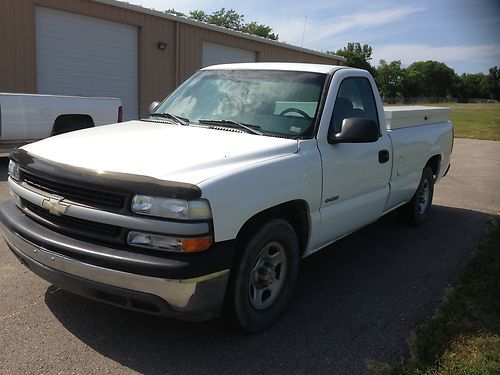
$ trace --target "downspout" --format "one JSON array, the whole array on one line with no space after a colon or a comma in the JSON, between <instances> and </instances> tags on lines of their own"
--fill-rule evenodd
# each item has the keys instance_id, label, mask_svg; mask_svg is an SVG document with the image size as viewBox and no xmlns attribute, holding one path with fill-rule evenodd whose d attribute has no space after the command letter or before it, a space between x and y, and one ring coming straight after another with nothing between
<instances>
[{"instance_id":1,"label":"downspout","mask_svg":"<svg viewBox=\"0 0 500 375\"><path fill-rule=\"evenodd\" d=\"M176 89L179 86L180 82L180 24L177 20L175 24L176 25L175 34L176 39L175 62L175 85Z\"/></svg>"}]
</instances>

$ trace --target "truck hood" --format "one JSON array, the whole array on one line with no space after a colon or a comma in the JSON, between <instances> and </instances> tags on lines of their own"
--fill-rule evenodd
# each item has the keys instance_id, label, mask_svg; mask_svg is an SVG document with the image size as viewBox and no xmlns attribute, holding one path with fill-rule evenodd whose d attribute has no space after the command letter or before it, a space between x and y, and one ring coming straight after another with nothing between
<instances>
[{"instance_id":1,"label":"truck hood","mask_svg":"<svg viewBox=\"0 0 500 375\"><path fill-rule=\"evenodd\" d=\"M49 161L102 172L114 172L141 175L160 179L194 184L198 184L210 178L253 163L297 152L299 144L296 140L255 135L238 132L162 123L139 121L131 121L123 123L103 126L67 133L24 146L23 149L32 155Z\"/></svg>"}]
</instances>

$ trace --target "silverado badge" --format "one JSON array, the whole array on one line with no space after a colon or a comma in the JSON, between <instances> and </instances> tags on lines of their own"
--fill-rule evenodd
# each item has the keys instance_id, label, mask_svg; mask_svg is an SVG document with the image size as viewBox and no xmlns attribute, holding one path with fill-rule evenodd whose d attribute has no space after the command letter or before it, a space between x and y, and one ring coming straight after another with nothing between
<instances>
[{"instance_id":1,"label":"silverado badge","mask_svg":"<svg viewBox=\"0 0 500 375\"><path fill-rule=\"evenodd\" d=\"M61 202L64 198L60 198L50 197L51 198L47 198L43 199L42 203L42 207L46 209L52 214L59 216L63 215L66 211L69 206L68 204L65 204Z\"/></svg>"}]
</instances>

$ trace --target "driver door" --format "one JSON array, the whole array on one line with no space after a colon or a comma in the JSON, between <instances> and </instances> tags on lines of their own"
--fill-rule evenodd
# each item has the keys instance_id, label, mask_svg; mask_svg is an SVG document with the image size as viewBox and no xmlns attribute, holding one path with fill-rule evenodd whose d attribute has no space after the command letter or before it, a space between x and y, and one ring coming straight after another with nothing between
<instances>
[{"instance_id":1,"label":"driver door","mask_svg":"<svg viewBox=\"0 0 500 375\"><path fill-rule=\"evenodd\" d=\"M375 83L372 78L362 71L358 72L340 70L335 73L334 83L330 89L325 108L333 108L331 114L324 119L329 123L322 123L323 132L318 132L318 142L323 164L323 191L320 211L321 215L320 245L325 245L379 218L382 213L389 194L389 183L393 159L390 157L391 143L386 131L380 127L385 125L382 105L378 109L374 94ZM334 143L328 138L340 131L343 119L351 117L363 117L372 119L379 123L380 135L377 141L366 143Z\"/></svg>"}]
</instances>

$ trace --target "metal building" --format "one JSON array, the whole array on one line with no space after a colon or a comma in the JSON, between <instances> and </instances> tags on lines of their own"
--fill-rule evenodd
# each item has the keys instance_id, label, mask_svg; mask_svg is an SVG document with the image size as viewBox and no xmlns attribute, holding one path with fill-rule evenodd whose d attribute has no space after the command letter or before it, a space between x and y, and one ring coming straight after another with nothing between
<instances>
[{"instance_id":1,"label":"metal building","mask_svg":"<svg viewBox=\"0 0 500 375\"><path fill-rule=\"evenodd\" d=\"M340 64L345 60L341 57L322 53L183 18L114 0L0 0L0 92L13 92L120 97L123 103L125 119L133 119L146 114L151 101L162 99L184 80L201 67L219 63L265 61L278 61Z\"/></svg>"}]
</instances>

